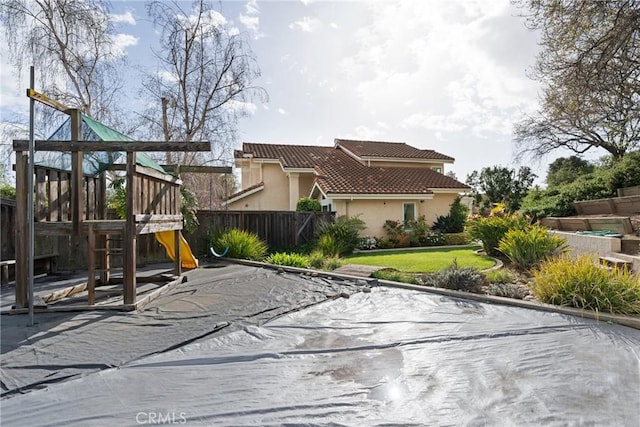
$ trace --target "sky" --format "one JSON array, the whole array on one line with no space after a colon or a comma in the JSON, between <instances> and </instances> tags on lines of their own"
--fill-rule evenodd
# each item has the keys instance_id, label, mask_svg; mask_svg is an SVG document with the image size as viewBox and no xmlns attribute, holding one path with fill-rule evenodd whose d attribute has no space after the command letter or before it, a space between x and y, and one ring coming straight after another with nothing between
<instances>
[{"instance_id":1,"label":"sky","mask_svg":"<svg viewBox=\"0 0 640 427\"><path fill-rule=\"evenodd\" d=\"M245 33L261 70L261 77L254 83L267 91L268 101L245 105L250 116L241 120L235 148L246 142L332 146L335 138L404 142L422 149L432 149L455 158L454 165L445 165L445 172L453 171L462 183L472 171L491 166L520 167L514 160L513 123L526 112L532 112L537 108L539 85L527 76L538 52L537 35L526 28L518 10L507 0L435 0L323 1L319 0L281 1L218 1L218 9L229 25ZM134 89L140 77L135 70L153 68L151 49L157 42L157 34L147 17L144 1L112 1L112 14L117 20L117 40L131 67L129 86ZM3 58L0 85L0 110L29 112L24 90L29 83L14 77ZM550 158L527 164L543 180ZM136 91L131 90L133 106Z\"/></svg>"}]
</instances>

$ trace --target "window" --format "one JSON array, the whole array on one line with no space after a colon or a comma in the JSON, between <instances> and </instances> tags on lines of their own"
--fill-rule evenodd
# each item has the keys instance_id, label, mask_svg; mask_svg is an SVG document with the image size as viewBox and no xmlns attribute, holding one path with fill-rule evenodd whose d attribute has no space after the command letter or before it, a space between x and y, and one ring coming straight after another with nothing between
<instances>
[{"instance_id":1,"label":"window","mask_svg":"<svg viewBox=\"0 0 640 427\"><path fill-rule=\"evenodd\" d=\"M410 221L414 221L416 218L416 208L415 203L411 202L412 203L403 203L403 219L405 224Z\"/></svg>"},{"instance_id":2,"label":"window","mask_svg":"<svg viewBox=\"0 0 640 427\"><path fill-rule=\"evenodd\" d=\"M442 168L440 167L432 167L431 169L439 173L442 173Z\"/></svg>"}]
</instances>

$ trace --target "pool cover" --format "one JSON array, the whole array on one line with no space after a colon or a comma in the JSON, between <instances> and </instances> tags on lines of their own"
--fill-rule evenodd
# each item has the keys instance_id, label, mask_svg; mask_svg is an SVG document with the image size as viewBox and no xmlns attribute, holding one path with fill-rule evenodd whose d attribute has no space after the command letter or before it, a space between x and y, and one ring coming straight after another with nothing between
<instances>
[{"instance_id":1,"label":"pool cover","mask_svg":"<svg viewBox=\"0 0 640 427\"><path fill-rule=\"evenodd\" d=\"M601 425L636 426L640 416L640 331L628 327L552 313L469 301L411 290L380 287L345 298L332 299L282 316L261 325L247 325L229 333L193 343L165 353L149 356L113 369L108 369L2 401L2 425L142 425L165 424L209 425L406 425Z\"/></svg>"}]
</instances>

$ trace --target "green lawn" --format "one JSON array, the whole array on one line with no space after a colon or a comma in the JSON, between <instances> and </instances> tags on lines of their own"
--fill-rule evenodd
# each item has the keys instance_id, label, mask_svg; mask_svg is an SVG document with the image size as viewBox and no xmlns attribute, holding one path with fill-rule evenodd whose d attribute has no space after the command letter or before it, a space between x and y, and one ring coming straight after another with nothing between
<instances>
[{"instance_id":1,"label":"green lawn","mask_svg":"<svg viewBox=\"0 0 640 427\"><path fill-rule=\"evenodd\" d=\"M441 248L435 247L426 249L394 251L392 250L381 252L368 252L364 251L344 258L345 263L370 265L393 268L399 271L414 273L430 273L442 270L451 265L455 258L459 267L472 267L482 270L495 266L495 262L492 258L474 253L477 247L450 248Z\"/></svg>"}]
</instances>

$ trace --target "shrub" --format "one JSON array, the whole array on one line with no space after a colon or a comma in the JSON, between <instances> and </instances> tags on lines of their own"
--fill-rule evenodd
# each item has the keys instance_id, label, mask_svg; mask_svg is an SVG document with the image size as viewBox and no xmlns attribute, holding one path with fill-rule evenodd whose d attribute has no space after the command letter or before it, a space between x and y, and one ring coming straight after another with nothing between
<instances>
[{"instance_id":1,"label":"shrub","mask_svg":"<svg viewBox=\"0 0 640 427\"><path fill-rule=\"evenodd\" d=\"M318 239L316 246L319 251L326 257L338 257L345 249L339 245L341 244L331 235L329 234L322 234Z\"/></svg>"},{"instance_id":2,"label":"shrub","mask_svg":"<svg viewBox=\"0 0 640 427\"><path fill-rule=\"evenodd\" d=\"M365 237L360 238L357 248L363 250L367 250L376 249L378 246L378 238L374 237L365 236Z\"/></svg>"},{"instance_id":3,"label":"shrub","mask_svg":"<svg viewBox=\"0 0 640 427\"><path fill-rule=\"evenodd\" d=\"M317 233L319 240L328 235L332 237L334 241L334 246L337 251L339 256L351 254L358 244L360 240L359 233L366 228L366 224L357 217L340 216L333 222L325 222L320 224Z\"/></svg>"},{"instance_id":4,"label":"shrub","mask_svg":"<svg viewBox=\"0 0 640 427\"><path fill-rule=\"evenodd\" d=\"M481 241L484 251L489 255L495 256L500 254L497 248L500 241L510 229L522 229L528 226L528 220L525 218L516 214L502 214L498 213L487 217L477 216L471 219L467 223L467 231L472 239Z\"/></svg>"},{"instance_id":5,"label":"shrub","mask_svg":"<svg viewBox=\"0 0 640 427\"><path fill-rule=\"evenodd\" d=\"M383 226L388 238L387 241L391 244L390 247L405 247L409 246L409 237L402 222L394 220L386 220Z\"/></svg>"},{"instance_id":6,"label":"shrub","mask_svg":"<svg viewBox=\"0 0 640 427\"><path fill-rule=\"evenodd\" d=\"M0 198L3 198L15 200L16 196L16 189L10 185L6 183L0 183Z\"/></svg>"},{"instance_id":7,"label":"shrub","mask_svg":"<svg viewBox=\"0 0 640 427\"><path fill-rule=\"evenodd\" d=\"M326 257L325 256L321 251L312 251L308 256L309 266L313 268L320 268L324 265Z\"/></svg>"},{"instance_id":8,"label":"shrub","mask_svg":"<svg viewBox=\"0 0 640 427\"><path fill-rule=\"evenodd\" d=\"M487 284L485 276L476 269L468 267L459 268L455 259L453 263L444 270L430 275L423 276L423 283L431 286L455 290L474 292L479 292L483 286Z\"/></svg>"},{"instance_id":9,"label":"shrub","mask_svg":"<svg viewBox=\"0 0 640 427\"><path fill-rule=\"evenodd\" d=\"M500 268L502 269L496 269L484 272L484 274L488 282L493 283L512 283L515 279L514 275L510 271Z\"/></svg>"},{"instance_id":10,"label":"shrub","mask_svg":"<svg viewBox=\"0 0 640 427\"><path fill-rule=\"evenodd\" d=\"M561 257L544 261L540 265L533 273L534 283L532 290L534 294L540 301L551 304L625 315L633 315L640 314L640 279L625 269L617 268L607 269L594 263L591 257L584 255L573 258L566 255Z\"/></svg>"},{"instance_id":11,"label":"shrub","mask_svg":"<svg viewBox=\"0 0 640 427\"><path fill-rule=\"evenodd\" d=\"M300 212L309 211L313 212L317 212L321 211L321 206L320 202L316 199L309 197L303 197L298 200L296 207L296 211Z\"/></svg>"},{"instance_id":12,"label":"shrub","mask_svg":"<svg viewBox=\"0 0 640 427\"><path fill-rule=\"evenodd\" d=\"M517 299L523 299L528 293L521 287L516 284L512 283L491 283L487 289L486 293L490 295L503 297Z\"/></svg>"},{"instance_id":13,"label":"shrub","mask_svg":"<svg viewBox=\"0 0 640 427\"><path fill-rule=\"evenodd\" d=\"M449 246L456 245L466 245L470 243L470 239L468 233L464 232L459 233L447 233L443 234L444 244Z\"/></svg>"},{"instance_id":14,"label":"shrub","mask_svg":"<svg viewBox=\"0 0 640 427\"><path fill-rule=\"evenodd\" d=\"M460 196L457 196L451 204L449 214L445 216L438 216L432 228L439 231L442 233L459 233L464 231L464 226L468 213L468 208L462 204Z\"/></svg>"},{"instance_id":15,"label":"shrub","mask_svg":"<svg viewBox=\"0 0 640 427\"><path fill-rule=\"evenodd\" d=\"M422 236L418 240L420 246L441 246L445 244L446 240L445 235L437 231L429 231Z\"/></svg>"},{"instance_id":16,"label":"shrub","mask_svg":"<svg viewBox=\"0 0 640 427\"><path fill-rule=\"evenodd\" d=\"M337 258L329 258L325 264L325 269L329 271L335 270L336 269L342 266L344 264Z\"/></svg>"},{"instance_id":17,"label":"shrub","mask_svg":"<svg viewBox=\"0 0 640 427\"><path fill-rule=\"evenodd\" d=\"M268 248L267 244L260 239L257 235L249 232L237 229L231 229L214 238L212 238L211 245L217 253L221 253L228 247L227 257L233 258L256 260L258 261L263 259L266 253Z\"/></svg>"},{"instance_id":18,"label":"shrub","mask_svg":"<svg viewBox=\"0 0 640 427\"><path fill-rule=\"evenodd\" d=\"M510 229L500 241L497 249L502 253L517 267L523 269L529 269L551 256L567 250L566 244L566 240L556 235L549 233L545 228L538 226L531 226L524 229Z\"/></svg>"},{"instance_id":19,"label":"shrub","mask_svg":"<svg viewBox=\"0 0 640 427\"><path fill-rule=\"evenodd\" d=\"M296 267L302 268L306 268L310 265L308 257L297 253L278 252L270 255L265 259L265 262L271 264Z\"/></svg>"}]
</instances>

